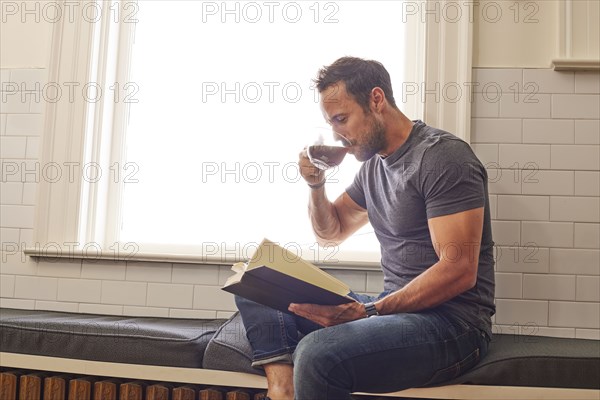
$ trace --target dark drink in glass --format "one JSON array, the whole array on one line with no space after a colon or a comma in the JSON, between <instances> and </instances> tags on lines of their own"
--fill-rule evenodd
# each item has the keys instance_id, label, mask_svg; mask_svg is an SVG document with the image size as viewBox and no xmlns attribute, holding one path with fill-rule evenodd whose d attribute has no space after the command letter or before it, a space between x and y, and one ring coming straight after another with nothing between
<instances>
[{"instance_id":1,"label":"dark drink in glass","mask_svg":"<svg viewBox=\"0 0 600 400\"><path fill-rule=\"evenodd\" d=\"M340 164L343 160L348 151L348 148L339 146L317 145L312 145L307 147L307 154L311 163L318 168L324 170L334 167Z\"/></svg>"}]
</instances>

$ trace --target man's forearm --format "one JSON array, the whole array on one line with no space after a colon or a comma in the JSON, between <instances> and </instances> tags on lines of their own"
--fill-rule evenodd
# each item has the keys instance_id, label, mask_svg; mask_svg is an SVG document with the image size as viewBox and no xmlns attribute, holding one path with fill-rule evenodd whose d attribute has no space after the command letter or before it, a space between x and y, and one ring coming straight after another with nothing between
<instances>
[{"instance_id":1,"label":"man's forearm","mask_svg":"<svg viewBox=\"0 0 600 400\"><path fill-rule=\"evenodd\" d=\"M324 244L339 243L340 223L335 206L327 197L325 193L325 186L319 188L310 190L309 203L309 216L313 230L320 244Z\"/></svg>"},{"instance_id":2,"label":"man's forearm","mask_svg":"<svg viewBox=\"0 0 600 400\"><path fill-rule=\"evenodd\" d=\"M379 313L383 315L407 312L416 312L435 307L453 298L474 286L473 271L476 276L476 267L467 265L461 266L438 262L413 280L403 288L376 302L376 307Z\"/></svg>"}]
</instances>

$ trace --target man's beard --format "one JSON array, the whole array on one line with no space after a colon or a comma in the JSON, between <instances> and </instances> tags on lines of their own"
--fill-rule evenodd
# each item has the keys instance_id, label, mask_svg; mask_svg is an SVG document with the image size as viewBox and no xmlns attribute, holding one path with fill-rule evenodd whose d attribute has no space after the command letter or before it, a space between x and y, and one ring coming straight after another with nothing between
<instances>
[{"instance_id":1,"label":"man's beard","mask_svg":"<svg viewBox=\"0 0 600 400\"><path fill-rule=\"evenodd\" d=\"M357 160L363 162L371 158L376 154L384 150L387 146L387 142L385 136L385 129L383 123L372 117L372 122L369 131L363 135L364 143L359 144L358 148L354 153Z\"/></svg>"}]
</instances>

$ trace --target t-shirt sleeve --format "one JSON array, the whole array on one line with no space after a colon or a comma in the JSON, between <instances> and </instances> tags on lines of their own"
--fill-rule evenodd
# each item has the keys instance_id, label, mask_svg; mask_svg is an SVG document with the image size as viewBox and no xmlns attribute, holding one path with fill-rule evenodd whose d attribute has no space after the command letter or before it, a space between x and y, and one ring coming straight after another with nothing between
<instances>
[{"instance_id":1,"label":"t-shirt sleeve","mask_svg":"<svg viewBox=\"0 0 600 400\"><path fill-rule=\"evenodd\" d=\"M364 187L364 181L365 183L364 175L366 172L366 162L361 167L359 171L355 176L354 180L352 184L346 188L346 192L354 202L358 204L361 207L365 209L367 208Z\"/></svg>"},{"instance_id":2,"label":"t-shirt sleeve","mask_svg":"<svg viewBox=\"0 0 600 400\"><path fill-rule=\"evenodd\" d=\"M487 177L485 169L468 145L460 140L444 140L434 145L424 153L420 171L422 190L428 219L435 217L452 214L484 206Z\"/></svg>"}]
</instances>

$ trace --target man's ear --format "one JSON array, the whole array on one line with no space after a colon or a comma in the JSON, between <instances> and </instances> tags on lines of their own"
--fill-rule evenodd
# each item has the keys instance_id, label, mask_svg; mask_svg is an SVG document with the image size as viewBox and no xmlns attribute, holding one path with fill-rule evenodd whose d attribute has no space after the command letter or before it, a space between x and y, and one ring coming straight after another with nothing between
<instances>
[{"instance_id":1,"label":"man's ear","mask_svg":"<svg viewBox=\"0 0 600 400\"><path fill-rule=\"evenodd\" d=\"M376 87L372 89L371 94L371 105L373 109L373 111L382 112L385 101L385 94L383 90L379 87Z\"/></svg>"}]
</instances>

